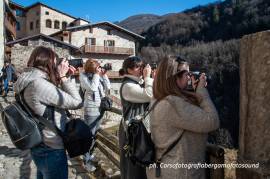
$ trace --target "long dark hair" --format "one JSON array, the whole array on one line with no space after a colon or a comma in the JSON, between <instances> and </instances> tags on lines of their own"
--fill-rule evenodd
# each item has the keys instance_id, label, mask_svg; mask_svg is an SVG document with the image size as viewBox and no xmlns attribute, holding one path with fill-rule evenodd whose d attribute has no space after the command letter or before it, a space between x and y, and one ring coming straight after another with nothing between
<instances>
[{"instance_id":1,"label":"long dark hair","mask_svg":"<svg viewBox=\"0 0 270 179\"><path fill-rule=\"evenodd\" d=\"M46 47L40 46L36 48L35 48L31 54L27 64L28 67L34 67L39 69L47 73L49 77L49 79L53 84L57 85L59 81L59 76L56 70L55 59L58 58L57 54L51 49Z\"/></svg>"},{"instance_id":2,"label":"long dark hair","mask_svg":"<svg viewBox=\"0 0 270 179\"><path fill-rule=\"evenodd\" d=\"M124 60L122 67L119 71L119 74L122 76L126 74L128 74L128 69L132 69L138 65L138 64L142 62L142 61L139 57L135 56L131 56L133 57L128 57L128 58Z\"/></svg>"}]
</instances>

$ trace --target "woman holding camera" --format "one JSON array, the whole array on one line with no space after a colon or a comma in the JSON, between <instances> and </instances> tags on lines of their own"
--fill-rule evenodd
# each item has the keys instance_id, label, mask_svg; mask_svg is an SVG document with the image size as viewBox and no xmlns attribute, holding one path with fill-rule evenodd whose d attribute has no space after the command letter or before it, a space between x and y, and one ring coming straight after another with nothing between
<instances>
[{"instance_id":1,"label":"woman holding camera","mask_svg":"<svg viewBox=\"0 0 270 179\"><path fill-rule=\"evenodd\" d=\"M178 62L176 57L164 57L158 67L153 89L153 93L155 100L158 100L155 107L151 113L150 119L150 123L152 139L155 145L156 153L156 159L161 159L161 169L160 167L161 174L160 179L191 179L201 179L206 178L204 168L196 168L172 167L165 167L167 163L175 167L179 164L196 164L205 162L205 158L207 137L207 133L216 129L219 127L219 121L217 112L209 96L206 86L206 79L205 74L202 74L196 87L196 92L191 92L186 90L190 77L188 71L180 66L184 64ZM156 168L149 168L147 175L149 179L156 178Z\"/></svg>"},{"instance_id":2,"label":"woman holding camera","mask_svg":"<svg viewBox=\"0 0 270 179\"><path fill-rule=\"evenodd\" d=\"M101 67L97 60L92 59L88 59L85 64L84 68L84 72L80 74L80 84L82 89L84 93L84 117L86 121L86 122L90 127L92 130L92 134L95 135L100 126L101 122L102 122L101 119L104 112L100 111L100 108L101 98L106 96L104 95L109 91L110 87L110 82L107 75L106 74L107 71L101 68ZM85 166L88 171L93 171L96 169L95 168L91 160L92 160L94 156L91 153L93 149L93 145L90 149L90 152L86 153L84 157Z\"/></svg>"},{"instance_id":3,"label":"woman holding camera","mask_svg":"<svg viewBox=\"0 0 270 179\"><path fill-rule=\"evenodd\" d=\"M24 101L35 115L44 117L53 121L60 130L64 130L67 119L67 115L65 111L68 109L75 109L81 104L81 98L75 84L71 83L69 79L66 76L67 73L73 73L75 69L73 67L69 67L69 62L65 59L59 61L56 54L49 48L43 47L40 46L33 50L27 64L28 68L20 75L14 86L14 91L18 94L23 95ZM62 138L47 128L42 129L43 137L43 143L35 147L31 148L31 156L37 168L37 179L43 179L41 178L52 179L56 178L59 179L68 179L68 172L67 157L64 148Z\"/></svg>"},{"instance_id":4,"label":"woman holding camera","mask_svg":"<svg viewBox=\"0 0 270 179\"><path fill-rule=\"evenodd\" d=\"M126 142L125 126L127 122L133 118L138 115L143 114L148 107L152 97L152 90L153 80L154 79L150 78L151 73L151 69L150 65L146 65L146 67L144 67L142 60L136 56L127 58L123 63L123 68L119 71L120 75L125 75L121 86L120 91L121 100L123 108L123 119L120 124L119 131L120 160L121 179L142 179L146 178L146 173L145 168L138 165L133 164L130 159L126 157L124 149Z\"/></svg>"}]
</instances>

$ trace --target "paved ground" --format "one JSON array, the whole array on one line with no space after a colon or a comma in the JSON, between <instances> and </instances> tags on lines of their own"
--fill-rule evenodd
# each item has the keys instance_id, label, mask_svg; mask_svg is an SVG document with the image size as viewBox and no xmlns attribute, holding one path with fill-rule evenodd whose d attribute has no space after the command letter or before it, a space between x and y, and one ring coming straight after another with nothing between
<instances>
[{"instance_id":1,"label":"paved ground","mask_svg":"<svg viewBox=\"0 0 270 179\"><path fill-rule=\"evenodd\" d=\"M1 120L0 123L0 179L34 179L36 175L36 169L34 164L29 153L29 150L23 151L16 149L10 140ZM117 172L113 166L107 161L106 157L102 156L98 150L94 151L99 158L99 165L106 166L105 171L106 175L102 174L98 171L92 174L90 174L85 170L81 167L81 162L82 162L80 158L69 160L69 179L100 178L109 178L105 176L111 175L109 176L117 175ZM15 100L12 92L6 97L0 97L0 110L6 106ZM77 112L77 114L81 114Z\"/></svg>"}]
</instances>

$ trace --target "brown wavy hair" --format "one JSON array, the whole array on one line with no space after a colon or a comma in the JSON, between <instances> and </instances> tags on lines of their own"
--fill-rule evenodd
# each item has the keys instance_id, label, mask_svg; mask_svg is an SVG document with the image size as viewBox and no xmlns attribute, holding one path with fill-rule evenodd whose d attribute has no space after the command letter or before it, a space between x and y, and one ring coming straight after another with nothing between
<instances>
[{"instance_id":1,"label":"brown wavy hair","mask_svg":"<svg viewBox=\"0 0 270 179\"><path fill-rule=\"evenodd\" d=\"M38 47L37 47L33 50L27 63L27 66L30 67L34 67L39 69L43 71L48 74L49 78L49 79L53 84L57 85L59 82L59 77L58 73L56 69L55 60L58 56L51 48L43 47L44 46L40 46Z\"/></svg>"},{"instance_id":2,"label":"brown wavy hair","mask_svg":"<svg viewBox=\"0 0 270 179\"><path fill-rule=\"evenodd\" d=\"M177 72L177 68L178 69L182 67L178 65L184 65L182 64L177 62L176 58L173 58L169 56L165 56L162 60L158 66L156 75L154 80L153 89L153 95L155 99L160 100L170 95L178 96L183 98L190 103L199 106L199 103L200 105L202 99L201 96L195 93L180 89L177 84L177 78L181 78L186 71Z\"/></svg>"},{"instance_id":3,"label":"brown wavy hair","mask_svg":"<svg viewBox=\"0 0 270 179\"><path fill-rule=\"evenodd\" d=\"M97 60L96 60L89 58L86 62L84 68L85 73L95 73L96 72L96 68L101 65L100 64Z\"/></svg>"}]
</instances>

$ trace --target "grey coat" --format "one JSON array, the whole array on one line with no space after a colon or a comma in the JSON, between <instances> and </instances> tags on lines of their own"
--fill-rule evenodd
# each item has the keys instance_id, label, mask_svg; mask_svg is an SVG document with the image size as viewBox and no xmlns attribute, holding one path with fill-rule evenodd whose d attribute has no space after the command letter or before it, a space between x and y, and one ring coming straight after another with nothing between
<instances>
[{"instance_id":1,"label":"grey coat","mask_svg":"<svg viewBox=\"0 0 270 179\"><path fill-rule=\"evenodd\" d=\"M77 89L76 88L75 84L69 81L63 82L59 88L45 79L48 79L48 75L44 72L36 68L28 68L25 72L20 75L18 79L14 85L14 92L19 93L25 89L24 94L24 98L27 104L32 110L36 115L42 116L44 113L47 105L54 106L55 110L54 116L56 125L59 129L63 130L67 121L67 117L64 109L73 109L80 105L81 101L81 98ZM59 149L63 148L63 143L61 138L57 135L48 129L46 127L43 132L44 143L52 148Z\"/></svg>"},{"instance_id":2,"label":"grey coat","mask_svg":"<svg viewBox=\"0 0 270 179\"><path fill-rule=\"evenodd\" d=\"M91 116L96 116L100 115L99 106L100 108L101 98L105 96L105 92L106 93L109 91L110 87L110 82L106 74L102 77L99 76L101 75L96 74L92 74L80 73L80 82L81 88L85 91L84 96L84 115ZM101 84L101 80L103 82L104 86ZM101 97L100 95L101 92Z\"/></svg>"},{"instance_id":3,"label":"grey coat","mask_svg":"<svg viewBox=\"0 0 270 179\"><path fill-rule=\"evenodd\" d=\"M206 89L204 88L200 88L196 91L203 96L203 100L199 107L191 104L184 100L183 98L174 96L168 96L157 104L151 115L150 125L152 134L152 138L156 147L156 157L160 158L165 151L181 134L185 129L185 132L181 139L171 151L163 157L161 167L161 176L159 179L205 179L205 173L204 169L173 168L178 166L174 164L189 163L203 163L205 160L205 156L207 137L207 133L216 129L219 127L219 121L217 112L212 102ZM155 168L147 169L148 179L152 179L155 178ZM165 164L173 164L169 166Z\"/></svg>"}]
</instances>

